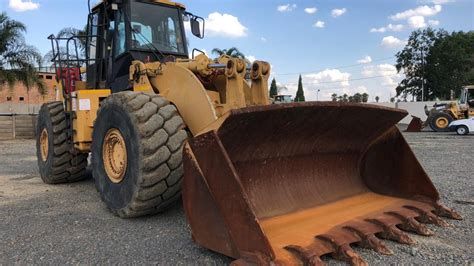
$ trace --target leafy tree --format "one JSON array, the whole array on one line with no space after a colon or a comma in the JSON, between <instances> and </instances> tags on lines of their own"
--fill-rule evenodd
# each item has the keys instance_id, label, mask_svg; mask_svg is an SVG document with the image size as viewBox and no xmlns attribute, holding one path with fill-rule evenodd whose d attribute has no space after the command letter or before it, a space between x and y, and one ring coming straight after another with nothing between
<instances>
[{"instance_id":1,"label":"leafy tree","mask_svg":"<svg viewBox=\"0 0 474 266\"><path fill-rule=\"evenodd\" d=\"M349 100L348 96L349 97L347 94L344 94L342 97L342 102L348 102Z\"/></svg>"},{"instance_id":2,"label":"leafy tree","mask_svg":"<svg viewBox=\"0 0 474 266\"><path fill-rule=\"evenodd\" d=\"M391 97L390 100L391 103L394 103L395 101L395 97Z\"/></svg>"},{"instance_id":3,"label":"leafy tree","mask_svg":"<svg viewBox=\"0 0 474 266\"><path fill-rule=\"evenodd\" d=\"M271 99L272 98L277 95L278 95L278 89L275 78L273 78L271 83L269 95Z\"/></svg>"},{"instance_id":4,"label":"leafy tree","mask_svg":"<svg viewBox=\"0 0 474 266\"><path fill-rule=\"evenodd\" d=\"M362 96L362 102L367 103L369 98L369 95L367 93L363 93Z\"/></svg>"},{"instance_id":5,"label":"leafy tree","mask_svg":"<svg viewBox=\"0 0 474 266\"><path fill-rule=\"evenodd\" d=\"M34 85L42 95L47 93L45 85L42 81L36 74L35 66L40 65L41 61L41 55L35 47L26 44L24 40L23 33L26 32L26 27L23 23L10 19L6 13L0 13L0 86L8 84L11 89L17 81L24 84L29 91Z\"/></svg>"},{"instance_id":6,"label":"leafy tree","mask_svg":"<svg viewBox=\"0 0 474 266\"><path fill-rule=\"evenodd\" d=\"M376 96L375 99L377 103L379 102L380 98L379 96Z\"/></svg>"},{"instance_id":7,"label":"leafy tree","mask_svg":"<svg viewBox=\"0 0 474 266\"><path fill-rule=\"evenodd\" d=\"M225 55L236 58L245 59L245 55L241 52L240 52L238 48L234 47L232 47L228 49L223 49L215 48L212 50L212 54L215 54L219 56Z\"/></svg>"},{"instance_id":8,"label":"leafy tree","mask_svg":"<svg viewBox=\"0 0 474 266\"><path fill-rule=\"evenodd\" d=\"M426 86L429 88L433 98L451 99L451 89L457 97L463 85L474 84L474 31L466 32L460 32L454 32L435 41L426 59Z\"/></svg>"},{"instance_id":9,"label":"leafy tree","mask_svg":"<svg viewBox=\"0 0 474 266\"><path fill-rule=\"evenodd\" d=\"M300 74L298 82L298 88L295 99L293 100L296 102L305 102L304 89L303 90L302 78Z\"/></svg>"},{"instance_id":10,"label":"leafy tree","mask_svg":"<svg viewBox=\"0 0 474 266\"><path fill-rule=\"evenodd\" d=\"M338 97L336 93L333 93L331 96L332 101L335 102L338 100Z\"/></svg>"},{"instance_id":11,"label":"leafy tree","mask_svg":"<svg viewBox=\"0 0 474 266\"><path fill-rule=\"evenodd\" d=\"M353 95L353 102L360 103L362 102L362 95L359 93L357 93Z\"/></svg>"},{"instance_id":12,"label":"leafy tree","mask_svg":"<svg viewBox=\"0 0 474 266\"><path fill-rule=\"evenodd\" d=\"M421 29L412 32L404 49L396 54L397 60L396 67L398 72L404 71L405 77L396 88L397 96L404 94L411 94L419 100L421 100L422 92L422 83L425 79L425 75L426 71L425 67L426 63L426 58L429 54L431 48L437 40L444 38L447 34L447 32L443 30L436 31L431 28L421 30ZM431 88L425 86L425 99L431 99L436 97Z\"/></svg>"}]
</instances>

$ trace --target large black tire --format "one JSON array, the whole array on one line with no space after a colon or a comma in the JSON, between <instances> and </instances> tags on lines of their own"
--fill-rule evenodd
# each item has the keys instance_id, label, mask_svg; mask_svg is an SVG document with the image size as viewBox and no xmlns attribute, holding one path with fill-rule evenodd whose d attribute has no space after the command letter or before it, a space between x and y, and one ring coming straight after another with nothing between
<instances>
[{"instance_id":1,"label":"large black tire","mask_svg":"<svg viewBox=\"0 0 474 266\"><path fill-rule=\"evenodd\" d=\"M185 130L185 125L176 108L161 96L127 91L113 94L103 101L98 113L94 128L92 150L92 169L97 188L100 193L102 199L113 213L123 218L128 218L157 213L165 209L180 197L181 183L184 172L183 167L183 147L188 136ZM103 162L109 160L112 156L104 155L104 143L109 143L108 132L119 131L126 148L126 159L122 158L125 165L118 172L122 171L122 177L118 180L110 177Z\"/></svg>"},{"instance_id":2,"label":"large black tire","mask_svg":"<svg viewBox=\"0 0 474 266\"><path fill-rule=\"evenodd\" d=\"M454 120L452 116L447 113L443 112L441 112L434 114L428 118L429 120L429 124L431 128L432 129L437 132L445 132L449 131L448 125Z\"/></svg>"},{"instance_id":3,"label":"large black tire","mask_svg":"<svg viewBox=\"0 0 474 266\"><path fill-rule=\"evenodd\" d=\"M79 153L75 155L71 152L72 148L71 144L67 136L67 122L62 102L50 102L42 105L38 117L36 131L36 142L38 163L40 175L44 182L50 184L66 183L78 181L84 179L86 171L88 154ZM47 152L44 151L44 147L47 147ZM44 146L42 151L42 143Z\"/></svg>"}]
</instances>

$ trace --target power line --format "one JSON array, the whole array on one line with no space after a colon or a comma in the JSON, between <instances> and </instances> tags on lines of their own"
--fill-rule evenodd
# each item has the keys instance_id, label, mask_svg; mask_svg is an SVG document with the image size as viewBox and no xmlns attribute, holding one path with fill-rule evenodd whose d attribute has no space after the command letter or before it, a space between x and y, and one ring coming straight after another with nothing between
<instances>
[{"instance_id":1,"label":"power line","mask_svg":"<svg viewBox=\"0 0 474 266\"><path fill-rule=\"evenodd\" d=\"M306 74L324 71L324 70L329 69L341 69L353 67L363 65L372 65L372 63L376 62L385 61L389 59L395 58L395 56L390 56L392 57L389 57L378 59L371 61L371 63L359 63L355 64L345 65L334 67L321 69L317 70L301 72L287 73L281 73L283 74L277 73L274 75L278 76L284 76L293 75Z\"/></svg>"},{"instance_id":2,"label":"power line","mask_svg":"<svg viewBox=\"0 0 474 266\"><path fill-rule=\"evenodd\" d=\"M375 79L385 77L390 77L399 75L397 74L390 74L388 75L383 75L367 77L358 78L350 79L339 80L335 81L311 82L304 82L301 84L306 85L311 85L328 84L346 82L353 81L366 80ZM297 83L285 83L282 85L297 85Z\"/></svg>"}]
</instances>

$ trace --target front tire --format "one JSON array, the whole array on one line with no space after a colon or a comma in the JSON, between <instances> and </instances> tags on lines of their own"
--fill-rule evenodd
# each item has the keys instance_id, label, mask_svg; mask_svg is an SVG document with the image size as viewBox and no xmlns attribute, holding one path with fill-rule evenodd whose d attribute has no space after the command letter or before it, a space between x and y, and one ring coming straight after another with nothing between
<instances>
[{"instance_id":1,"label":"front tire","mask_svg":"<svg viewBox=\"0 0 474 266\"><path fill-rule=\"evenodd\" d=\"M40 175L43 181L48 184L54 184L74 182L84 179L86 171L88 154L80 153L76 154L72 152L72 145L68 139L67 131L70 129L67 126L66 116L62 102L50 102L42 105L38 115L36 131L36 136L37 158Z\"/></svg>"},{"instance_id":2,"label":"front tire","mask_svg":"<svg viewBox=\"0 0 474 266\"><path fill-rule=\"evenodd\" d=\"M157 213L165 209L180 197L181 181L184 173L182 161L182 150L187 137L184 123L174 106L161 96L127 91L113 94L103 101L94 126L92 149L92 168L97 188L100 193L102 199L113 213L124 218L128 218Z\"/></svg>"},{"instance_id":3,"label":"front tire","mask_svg":"<svg viewBox=\"0 0 474 266\"><path fill-rule=\"evenodd\" d=\"M430 128L431 127L434 131L439 132L445 132L449 131L448 125L454 120L452 116L448 114L443 112L440 112L435 114L429 119Z\"/></svg>"},{"instance_id":4,"label":"front tire","mask_svg":"<svg viewBox=\"0 0 474 266\"><path fill-rule=\"evenodd\" d=\"M468 130L467 126L461 125L456 128L456 133L459 135L467 135L469 132L469 128Z\"/></svg>"}]
</instances>

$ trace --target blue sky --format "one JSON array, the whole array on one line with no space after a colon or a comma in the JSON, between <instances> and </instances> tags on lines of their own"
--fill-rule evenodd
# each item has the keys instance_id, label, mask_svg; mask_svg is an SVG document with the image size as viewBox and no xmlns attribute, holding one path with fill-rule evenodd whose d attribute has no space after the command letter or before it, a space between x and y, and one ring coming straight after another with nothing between
<instances>
[{"instance_id":1,"label":"blue sky","mask_svg":"<svg viewBox=\"0 0 474 266\"><path fill-rule=\"evenodd\" d=\"M388 101L402 75L397 75L393 65L395 61L394 54L401 49L412 30L429 26L436 28L443 28L449 31L474 30L474 0L356 0L257 1L245 0L181 0L190 11L207 19L206 39L201 40L189 35L190 48L204 49L209 52L215 47L222 48L237 47L252 60L256 58L270 62L273 68L271 76L288 89L284 94L295 94L298 73L302 74L306 97L311 100L327 100L332 93L341 94L345 93L368 92L372 101L376 95L383 101ZM9 16L25 23L28 27L27 42L38 47L42 53L48 52L51 46L46 38L50 33L57 33L62 27L76 27L81 28L85 25L87 13L87 0L0 0L0 9L7 12Z\"/></svg>"}]
</instances>

